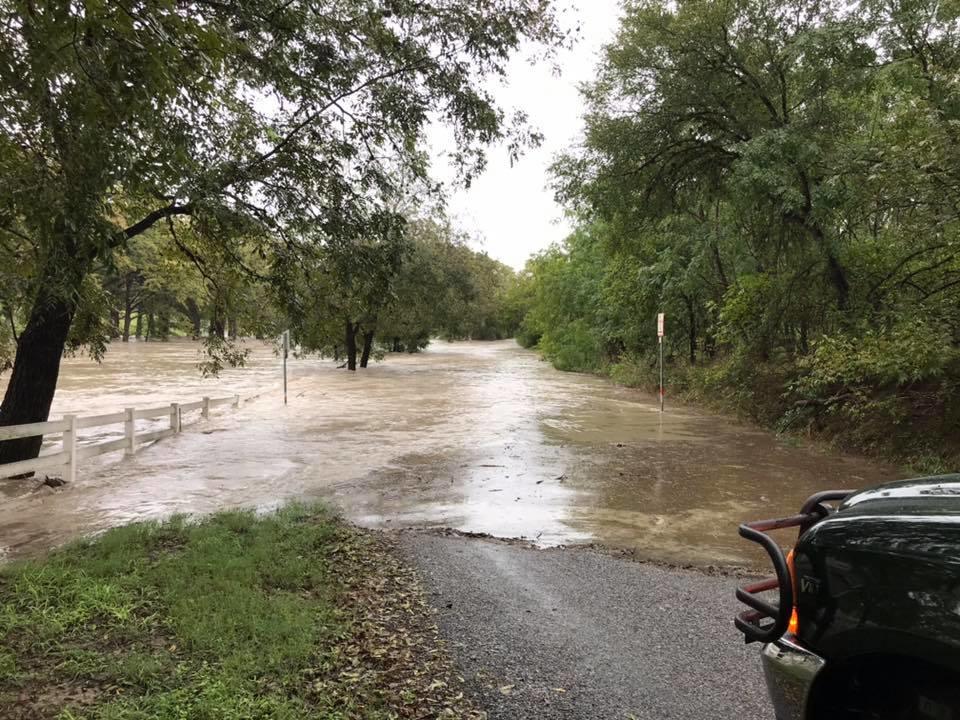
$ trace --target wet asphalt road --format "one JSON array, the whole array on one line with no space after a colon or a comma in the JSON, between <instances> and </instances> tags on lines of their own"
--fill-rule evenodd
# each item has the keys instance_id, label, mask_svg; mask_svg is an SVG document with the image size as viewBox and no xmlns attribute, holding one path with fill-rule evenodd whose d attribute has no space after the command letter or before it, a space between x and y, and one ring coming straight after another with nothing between
<instances>
[{"instance_id":1,"label":"wet asphalt road","mask_svg":"<svg viewBox=\"0 0 960 720\"><path fill-rule=\"evenodd\" d=\"M492 720L597 720L602 719L771 720L773 714L765 694L757 646L746 647L730 622L738 606L732 595L736 580L619 559L588 550L540 550L489 540L416 533L402 536L402 550L420 571L429 599L438 611L438 623L452 653L476 698Z\"/></svg>"}]
</instances>

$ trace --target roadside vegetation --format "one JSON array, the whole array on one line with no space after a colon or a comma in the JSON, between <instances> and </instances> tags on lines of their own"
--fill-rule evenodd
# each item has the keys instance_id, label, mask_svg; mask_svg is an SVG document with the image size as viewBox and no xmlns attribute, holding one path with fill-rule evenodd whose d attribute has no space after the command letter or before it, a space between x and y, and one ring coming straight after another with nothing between
<instances>
[{"instance_id":1,"label":"roadside vegetation","mask_svg":"<svg viewBox=\"0 0 960 720\"><path fill-rule=\"evenodd\" d=\"M960 3L865 0L854 3L736 2L626 2L618 36L607 48L595 81L585 87L586 141L554 164L555 185L579 226L566 242L531 259L515 296L526 309L519 337L528 346L536 345L560 369L607 373L624 384L657 387L656 313L666 312L667 392L734 410L779 430L807 432L932 470L956 469L960 463L960 58Z\"/></svg>"},{"instance_id":2,"label":"roadside vegetation","mask_svg":"<svg viewBox=\"0 0 960 720\"><path fill-rule=\"evenodd\" d=\"M261 517L249 512L225 512L197 522L182 518L117 528L97 539L61 549L40 560L15 563L0 570L0 715L11 720L92 719L211 720L215 718L327 719L450 718L479 717L466 700L446 658L412 572L404 568L384 539L346 527L320 509L295 506Z\"/></svg>"}]
</instances>

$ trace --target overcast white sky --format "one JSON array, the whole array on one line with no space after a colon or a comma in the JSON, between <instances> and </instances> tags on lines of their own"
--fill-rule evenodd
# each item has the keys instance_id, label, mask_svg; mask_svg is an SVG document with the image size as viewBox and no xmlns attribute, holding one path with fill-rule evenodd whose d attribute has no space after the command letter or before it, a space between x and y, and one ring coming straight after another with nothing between
<instances>
[{"instance_id":1,"label":"overcast white sky","mask_svg":"<svg viewBox=\"0 0 960 720\"><path fill-rule=\"evenodd\" d=\"M578 20L581 25L580 41L570 50L563 52L555 59L561 70L560 76L555 76L550 65L531 66L523 57L516 57L509 66L507 85L494 88L502 107L522 109L528 113L532 125L544 134L544 142L538 149L527 151L512 168L505 148L492 148L489 153L488 169L468 189L454 192L447 211L457 226L477 239L476 245L494 257L518 269L522 268L529 255L568 235L571 229L548 187L548 168L554 156L577 139L582 131L582 104L577 85L592 78L602 46L613 38L619 14L619 0L562 0L564 24ZM433 145L442 144L442 134L438 133ZM443 178L445 170L438 166L435 171Z\"/></svg>"}]
</instances>

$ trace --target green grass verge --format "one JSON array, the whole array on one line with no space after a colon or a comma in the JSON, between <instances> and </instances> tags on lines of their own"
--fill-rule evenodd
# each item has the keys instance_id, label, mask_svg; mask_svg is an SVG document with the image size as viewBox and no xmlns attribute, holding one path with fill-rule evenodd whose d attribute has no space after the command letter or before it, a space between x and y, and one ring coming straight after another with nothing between
<instances>
[{"instance_id":1,"label":"green grass verge","mask_svg":"<svg viewBox=\"0 0 960 720\"><path fill-rule=\"evenodd\" d=\"M178 517L163 523L143 523L116 529L97 539L60 550L41 560L16 563L0 569L0 718L211 720L319 718L473 717L457 688L414 578L381 538L362 534L315 508L291 507L263 517L249 512L225 512L196 523Z\"/></svg>"}]
</instances>

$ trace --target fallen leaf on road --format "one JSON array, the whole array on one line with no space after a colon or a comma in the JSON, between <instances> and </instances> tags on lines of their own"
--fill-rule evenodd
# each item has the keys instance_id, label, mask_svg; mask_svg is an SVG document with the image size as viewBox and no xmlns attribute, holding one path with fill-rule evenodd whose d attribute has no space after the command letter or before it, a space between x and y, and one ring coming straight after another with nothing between
<instances>
[{"instance_id":1,"label":"fallen leaf on road","mask_svg":"<svg viewBox=\"0 0 960 720\"><path fill-rule=\"evenodd\" d=\"M508 686L503 686L499 689L502 695L510 695L512 691L515 686L513 685L506 685Z\"/></svg>"}]
</instances>

